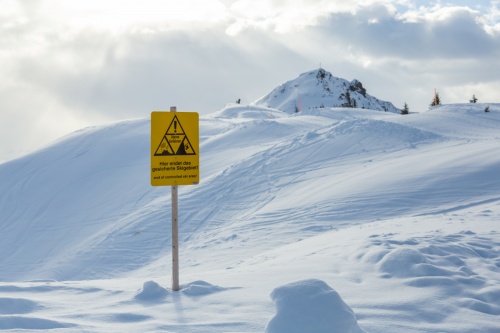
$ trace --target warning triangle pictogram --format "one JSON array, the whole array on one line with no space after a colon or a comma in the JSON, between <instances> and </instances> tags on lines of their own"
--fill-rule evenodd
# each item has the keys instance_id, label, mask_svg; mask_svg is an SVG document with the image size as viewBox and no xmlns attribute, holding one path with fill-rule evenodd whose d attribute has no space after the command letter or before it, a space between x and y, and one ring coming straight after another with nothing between
<instances>
[{"instance_id":1,"label":"warning triangle pictogram","mask_svg":"<svg viewBox=\"0 0 500 333\"><path fill-rule=\"evenodd\" d=\"M174 116L154 155L154 156L177 155L196 155L196 153L183 129L181 124L176 116Z\"/></svg>"}]
</instances>

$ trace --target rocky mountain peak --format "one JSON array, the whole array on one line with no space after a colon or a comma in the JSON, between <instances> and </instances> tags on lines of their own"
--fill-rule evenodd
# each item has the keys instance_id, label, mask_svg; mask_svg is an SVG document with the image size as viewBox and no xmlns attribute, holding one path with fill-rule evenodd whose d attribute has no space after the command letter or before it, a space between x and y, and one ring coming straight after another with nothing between
<instances>
[{"instance_id":1,"label":"rocky mountain peak","mask_svg":"<svg viewBox=\"0 0 500 333\"><path fill-rule=\"evenodd\" d=\"M268 94L253 103L253 104L276 109L289 113L304 111L322 108L359 108L400 113L400 110L395 107L392 103L380 100L368 94L366 89L359 80L355 79L350 82L344 79L333 76L331 73L322 68L303 73L296 78L286 82L275 88Z\"/></svg>"}]
</instances>

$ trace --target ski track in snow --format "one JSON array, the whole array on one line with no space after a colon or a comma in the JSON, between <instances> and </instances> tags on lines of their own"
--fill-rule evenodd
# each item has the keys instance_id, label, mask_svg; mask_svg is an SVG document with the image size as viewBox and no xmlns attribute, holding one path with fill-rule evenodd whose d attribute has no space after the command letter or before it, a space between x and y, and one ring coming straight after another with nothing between
<instances>
[{"instance_id":1,"label":"ski track in snow","mask_svg":"<svg viewBox=\"0 0 500 333\"><path fill-rule=\"evenodd\" d=\"M324 305L311 312L318 332L335 324L320 316L320 309L354 314L338 325L368 332L500 332L500 236L497 226L500 215L500 104L490 104L491 113L483 113L484 105L445 105L420 114L401 115L358 109L317 109L295 115L256 106L232 105L200 120L201 184L180 188L181 292L170 291L170 189L149 186L149 119L138 119L80 131L30 155L0 165L0 331L50 330L56 332L280 332L308 327L308 318L294 316L292 303ZM319 298L302 290L309 287L327 293L330 298Z\"/></svg>"}]
</instances>

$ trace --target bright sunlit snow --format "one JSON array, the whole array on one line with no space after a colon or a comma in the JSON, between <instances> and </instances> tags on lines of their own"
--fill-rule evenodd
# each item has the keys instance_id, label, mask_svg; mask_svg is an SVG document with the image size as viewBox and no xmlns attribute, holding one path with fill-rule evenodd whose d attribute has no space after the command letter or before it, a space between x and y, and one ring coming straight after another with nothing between
<instances>
[{"instance_id":1,"label":"bright sunlit snow","mask_svg":"<svg viewBox=\"0 0 500 333\"><path fill-rule=\"evenodd\" d=\"M310 87L300 87L302 100L302 113L269 105L231 105L210 115L200 117L200 185L180 187L179 196L181 291L171 291L171 220L170 188L150 186L150 119L138 119L82 129L30 155L0 164L0 330L15 332L46 330L53 332L185 332L359 333L500 332L500 315L500 104L456 104L439 106L424 112L406 115L370 109L318 107L331 100L314 95ZM295 95L287 95L283 100L296 101Z\"/></svg>"}]
</instances>

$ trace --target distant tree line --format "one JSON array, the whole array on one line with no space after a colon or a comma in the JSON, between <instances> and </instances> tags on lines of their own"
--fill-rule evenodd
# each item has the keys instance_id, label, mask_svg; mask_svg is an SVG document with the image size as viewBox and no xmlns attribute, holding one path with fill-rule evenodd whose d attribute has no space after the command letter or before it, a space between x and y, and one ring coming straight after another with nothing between
<instances>
[{"instance_id":1,"label":"distant tree line","mask_svg":"<svg viewBox=\"0 0 500 333\"><path fill-rule=\"evenodd\" d=\"M476 94L473 94L472 99L469 100L471 104L472 103L477 103L478 99L475 95ZM489 106L486 106L484 110L484 112L490 112Z\"/></svg>"},{"instance_id":2,"label":"distant tree line","mask_svg":"<svg viewBox=\"0 0 500 333\"><path fill-rule=\"evenodd\" d=\"M430 106L431 107L439 105L441 105L440 96L439 98L439 94L435 89L434 97ZM471 99L468 101L471 103L477 103L477 102L479 99L473 94ZM484 110L484 112L490 112L490 110L489 106L486 106ZM404 113L407 108L407 106L405 102L405 107L402 112L402 114L406 114L408 113Z\"/></svg>"}]
</instances>

